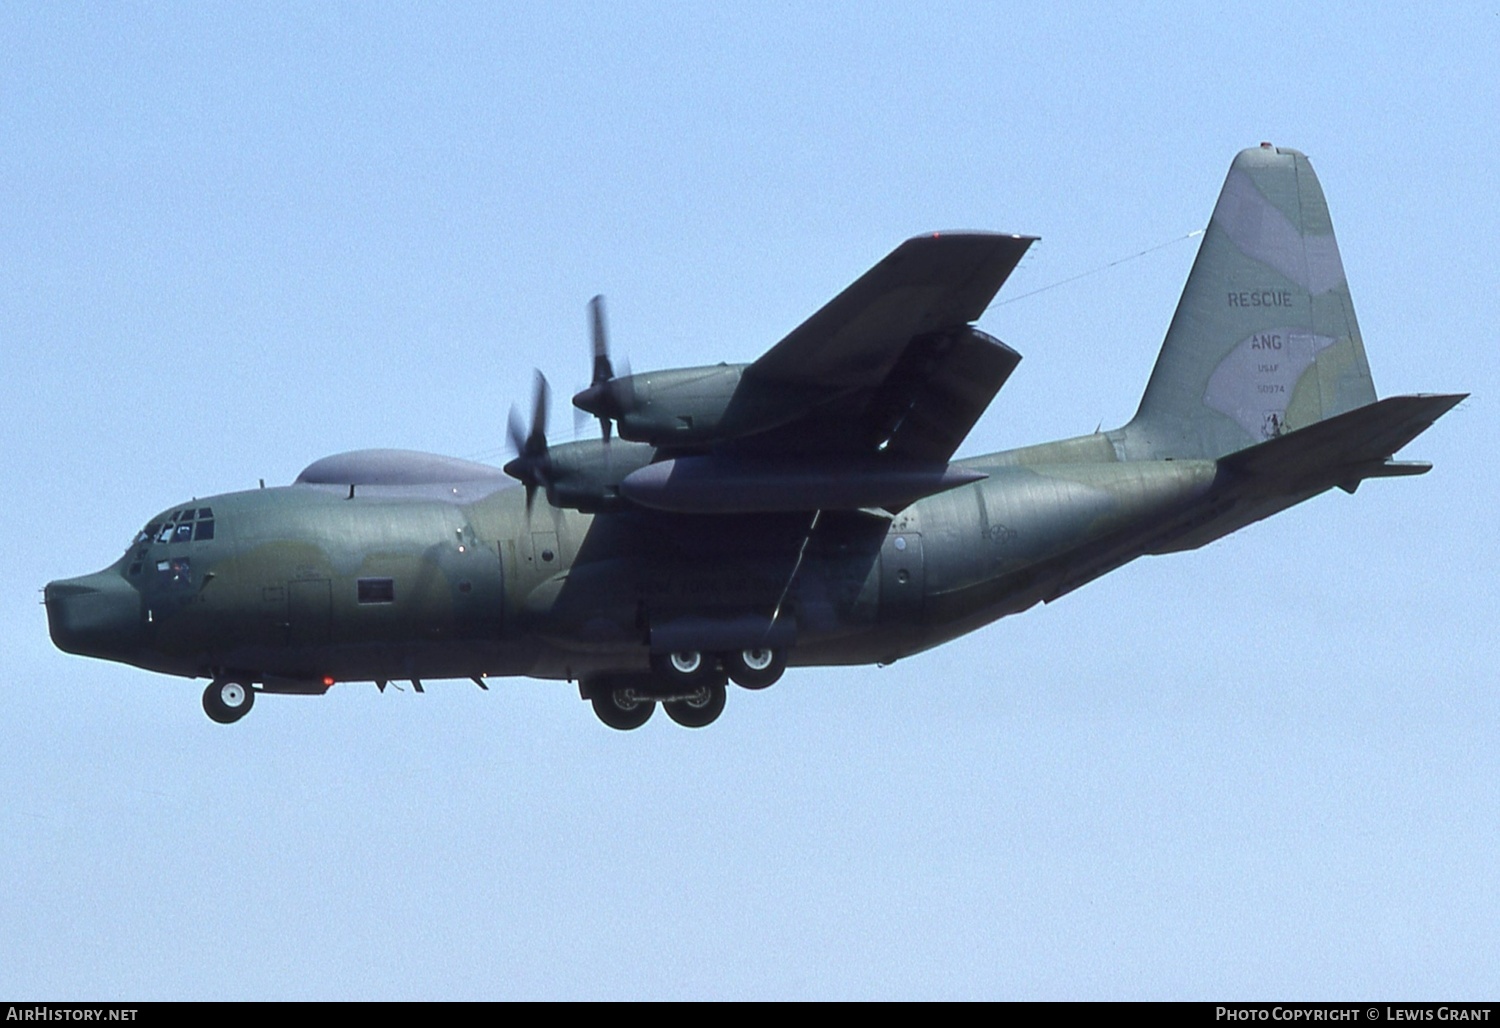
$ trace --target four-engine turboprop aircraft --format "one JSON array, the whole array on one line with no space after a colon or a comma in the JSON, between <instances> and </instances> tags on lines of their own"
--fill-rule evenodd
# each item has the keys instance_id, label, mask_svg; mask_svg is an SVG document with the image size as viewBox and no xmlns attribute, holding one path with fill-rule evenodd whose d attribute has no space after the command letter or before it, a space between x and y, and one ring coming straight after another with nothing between
<instances>
[{"instance_id":1,"label":"four-engine turboprop aircraft","mask_svg":"<svg viewBox=\"0 0 1500 1028\"><path fill-rule=\"evenodd\" d=\"M548 391L539 376L530 429L511 418L516 457L501 471L479 463L397 450L350 452L314 462L291 485L177 503L151 519L109 569L45 586L50 633L60 649L209 681L202 704L214 721L238 721L260 693L324 693L333 683L453 678L521 675L575 681L604 724L623 730L643 725L659 702L679 725L706 726L724 709L727 681L755 690L774 683L788 666L890 663L1051 599L1144 555L1192 549L1337 486L1352 493L1365 478L1421 474L1431 466L1391 458L1464 396L1416 395L1377 400L1323 194L1304 154L1263 144L1235 158L1136 416L1120 429L954 462L955 451L1021 358L974 325L1033 240L1024 236L945 232L910 239L754 362L616 376L608 355L601 308L594 302L594 380L573 402L600 420L603 438L549 446L544 435Z\"/></svg>"}]
</instances>

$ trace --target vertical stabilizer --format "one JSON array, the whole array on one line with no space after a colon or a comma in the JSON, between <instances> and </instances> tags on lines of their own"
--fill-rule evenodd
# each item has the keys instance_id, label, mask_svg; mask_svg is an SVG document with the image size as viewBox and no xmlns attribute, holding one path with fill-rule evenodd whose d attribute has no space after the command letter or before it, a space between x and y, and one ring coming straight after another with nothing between
<instances>
[{"instance_id":1,"label":"vertical stabilizer","mask_svg":"<svg viewBox=\"0 0 1500 1028\"><path fill-rule=\"evenodd\" d=\"M1126 459L1181 457L1214 459L1375 401L1375 393L1323 192L1304 153L1264 144L1241 152L1232 164L1136 416L1117 440Z\"/></svg>"}]
</instances>

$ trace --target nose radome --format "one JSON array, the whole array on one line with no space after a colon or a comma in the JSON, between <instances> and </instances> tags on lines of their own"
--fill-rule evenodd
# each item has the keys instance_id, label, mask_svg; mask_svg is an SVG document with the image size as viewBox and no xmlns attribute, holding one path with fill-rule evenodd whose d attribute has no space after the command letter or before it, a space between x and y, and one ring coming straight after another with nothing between
<instances>
[{"instance_id":1,"label":"nose radome","mask_svg":"<svg viewBox=\"0 0 1500 1028\"><path fill-rule=\"evenodd\" d=\"M51 582L45 588L44 593L51 637L58 648L69 653L107 658L128 653L138 645L142 618L142 598L117 572L104 571L82 577Z\"/></svg>"}]
</instances>

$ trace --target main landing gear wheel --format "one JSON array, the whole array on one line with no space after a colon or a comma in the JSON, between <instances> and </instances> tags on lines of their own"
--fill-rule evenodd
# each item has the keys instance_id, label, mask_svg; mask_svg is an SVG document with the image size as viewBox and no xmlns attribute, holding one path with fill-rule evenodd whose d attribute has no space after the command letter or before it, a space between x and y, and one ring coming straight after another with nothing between
<instances>
[{"instance_id":1,"label":"main landing gear wheel","mask_svg":"<svg viewBox=\"0 0 1500 1028\"><path fill-rule=\"evenodd\" d=\"M690 728L699 728L711 724L723 712L726 702L726 687L721 683L704 683L696 693L680 699L666 701L663 705L669 717L678 724Z\"/></svg>"},{"instance_id":2,"label":"main landing gear wheel","mask_svg":"<svg viewBox=\"0 0 1500 1028\"><path fill-rule=\"evenodd\" d=\"M638 697L633 688L601 686L590 698L596 716L606 725L614 729L624 731L639 728L650 718L656 705L654 701Z\"/></svg>"},{"instance_id":3,"label":"main landing gear wheel","mask_svg":"<svg viewBox=\"0 0 1500 1028\"><path fill-rule=\"evenodd\" d=\"M203 695L203 706L206 713L213 721L222 724L235 723L251 710L254 700L254 690L248 683L229 679L222 680L216 679L207 686Z\"/></svg>"},{"instance_id":4,"label":"main landing gear wheel","mask_svg":"<svg viewBox=\"0 0 1500 1028\"><path fill-rule=\"evenodd\" d=\"M737 651L723 656L722 660L726 672L735 683L747 689L763 689L775 683L782 676L787 664L786 654L782 651L765 647L754 647Z\"/></svg>"},{"instance_id":5,"label":"main landing gear wheel","mask_svg":"<svg viewBox=\"0 0 1500 1028\"><path fill-rule=\"evenodd\" d=\"M712 662L701 650L682 650L663 654L651 655L651 667L660 681L667 683L669 688L686 687L691 688L701 682L712 668Z\"/></svg>"}]
</instances>

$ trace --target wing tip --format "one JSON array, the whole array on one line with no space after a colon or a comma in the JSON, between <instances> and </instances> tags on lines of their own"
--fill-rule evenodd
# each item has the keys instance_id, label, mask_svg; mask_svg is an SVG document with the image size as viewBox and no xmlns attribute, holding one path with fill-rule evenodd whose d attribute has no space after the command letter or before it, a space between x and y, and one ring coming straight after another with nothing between
<instances>
[{"instance_id":1,"label":"wing tip","mask_svg":"<svg viewBox=\"0 0 1500 1028\"><path fill-rule=\"evenodd\" d=\"M965 229L946 229L924 232L909 238L906 243L917 243L940 239L1005 240L1028 245L1038 240L1039 236L1021 233L1010 233L987 230Z\"/></svg>"}]
</instances>

